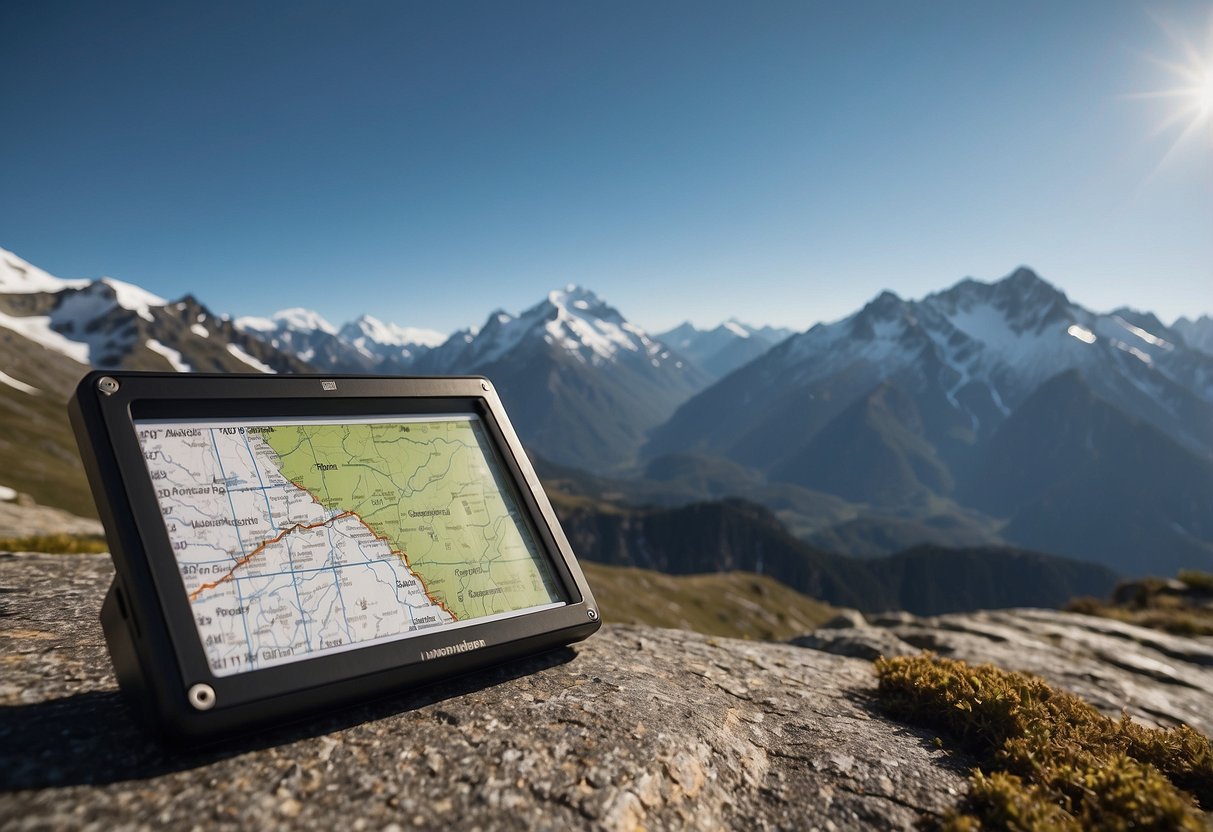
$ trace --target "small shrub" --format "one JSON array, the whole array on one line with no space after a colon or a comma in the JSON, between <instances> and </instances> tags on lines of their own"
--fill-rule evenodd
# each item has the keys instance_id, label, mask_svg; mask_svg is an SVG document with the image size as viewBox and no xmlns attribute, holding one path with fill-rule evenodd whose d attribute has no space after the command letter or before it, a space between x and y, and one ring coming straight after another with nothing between
<instances>
[{"instance_id":1,"label":"small shrub","mask_svg":"<svg viewBox=\"0 0 1213 832\"><path fill-rule=\"evenodd\" d=\"M1209 573L1193 570L1180 570L1177 576L1179 581L1183 583L1188 587L1203 594L1213 595L1213 573Z\"/></svg>"},{"instance_id":2,"label":"small shrub","mask_svg":"<svg viewBox=\"0 0 1213 832\"><path fill-rule=\"evenodd\" d=\"M979 758L981 768L972 775L969 794L944 826L956 830L987 828L1050 830L1085 829L1208 829L1199 807L1213 807L1213 748L1207 738L1186 726L1168 730L1145 728L1126 717L1114 721L1074 695L1054 689L1040 677L926 655L877 660L879 698L888 714L908 722L942 731Z\"/></svg>"}]
</instances>

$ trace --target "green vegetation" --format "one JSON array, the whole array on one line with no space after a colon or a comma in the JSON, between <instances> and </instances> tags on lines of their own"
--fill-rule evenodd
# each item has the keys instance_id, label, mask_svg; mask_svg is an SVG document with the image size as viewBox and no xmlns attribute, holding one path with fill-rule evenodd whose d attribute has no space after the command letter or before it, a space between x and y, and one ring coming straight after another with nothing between
<instances>
[{"instance_id":1,"label":"green vegetation","mask_svg":"<svg viewBox=\"0 0 1213 832\"><path fill-rule=\"evenodd\" d=\"M1199 809L1213 807L1213 748L1207 738L1187 726L1166 730L1146 728L1123 716L1119 721L1107 717L1076 696L1052 688L1040 677L923 654L877 661L878 697L885 711L895 718L942 732L979 759L966 798L941 824L947 830L1005 829L1030 830L1131 829L1208 829L1208 819Z\"/></svg>"},{"instance_id":2,"label":"green vegetation","mask_svg":"<svg viewBox=\"0 0 1213 832\"><path fill-rule=\"evenodd\" d=\"M733 572L676 576L642 569L583 562L583 567L605 622L637 624L690 630L715 636L782 641L816 628L836 614L836 610L827 604L804 596L768 577L744 572Z\"/></svg>"},{"instance_id":3,"label":"green vegetation","mask_svg":"<svg viewBox=\"0 0 1213 832\"><path fill-rule=\"evenodd\" d=\"M1110 602L1088 597L1072 599L1065 607L1068 611L1104 617L1185 636L1213 636L1213 574L1192 570L1181 570L1175 582L1153 577L1122 583L1114 589Z\"/></svg>"},{"instance_id":4,"label":"green vegetation","mask_svg":"<svg viewBox=\"0 0 1213 832\"><path fill-rule=\"evenodd\" d=\"M74 535L64 533L8 538L0 538L0 552L38 552L64 554L87 554L108 552L109 548L105 538L98 535Z\"/></svg>"},{"instance_id":5,"label":"green vegetation","mask_svg":"<svg viewBox=\"0 0 1213 832\"><path fill-rule=\"evenodd\" d=\"M1180 570L1177 576L1178 580L1192 590L1206 594L1213 598L1213 573L1208 573L1195 570Z\"/></svg>"}]
</instances>

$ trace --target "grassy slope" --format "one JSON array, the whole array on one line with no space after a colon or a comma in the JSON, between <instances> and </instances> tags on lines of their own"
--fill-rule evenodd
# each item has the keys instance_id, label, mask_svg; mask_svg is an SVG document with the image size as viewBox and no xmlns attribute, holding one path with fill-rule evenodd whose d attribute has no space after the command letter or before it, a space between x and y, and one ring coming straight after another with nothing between
<instances>
[{"instance_id":1,"label":"grassy slope","mask_svg":"<svg viewBox=\"0 0 1213 832\"><path fill-rule=\"evenodd\" d=\"M711 635L768 640L785 640L813 629L834 615L836 611L827 604L807 597L767 577L745 572L734 572L677 576L642 569L583 562L583 567L605 622L645 624L653 626L691 630Z\"/></svg>"},{"instance_id":2,"label":"grassy slope","mask_svg":"<svg viewBox=\"0 0 1213 832\"><path fill-rule=\"evenodd\" d=\"M0 384L0 484L31 495L39 503L61 508L82 516L95 516L92 498L82 470L76 444L67 417L66 402L78 379L88 371L87 367L29 341L0 327L0 368L13 377L37 388L38 392L33 394Z\"/></svg>"}]
</instances>

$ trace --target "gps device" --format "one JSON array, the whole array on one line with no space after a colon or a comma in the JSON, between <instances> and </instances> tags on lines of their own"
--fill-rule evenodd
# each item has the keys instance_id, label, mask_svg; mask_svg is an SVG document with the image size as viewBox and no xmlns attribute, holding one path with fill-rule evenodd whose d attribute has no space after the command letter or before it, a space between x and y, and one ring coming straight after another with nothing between
<instances>
[{"instance_id":1,"label":"gps device","mask_svg":"<svg viewBox=\"0 0 1213 832\"><path fill-rule=\"evenodd\" d=\"M182 739L211 738L298 717L583 639L599 628L598 610L567 540L491 384L484 378L229 375L92 372L81 381L69 405L71 419L117 573L102 608L102 624L120 687L163 734Z\"/></svg>"}]
</instances>

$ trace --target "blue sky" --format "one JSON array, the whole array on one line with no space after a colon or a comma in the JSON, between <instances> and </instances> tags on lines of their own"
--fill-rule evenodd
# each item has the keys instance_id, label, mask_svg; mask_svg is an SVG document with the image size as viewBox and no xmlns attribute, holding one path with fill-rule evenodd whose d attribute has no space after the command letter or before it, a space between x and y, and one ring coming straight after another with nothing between
<instances>
[{"instance_id":1,"label":"blue sky","mask_svg":"<svg viewBox=\"0 0 1213 832\"><path fill-rule=\"evenodd\" d=\"M993 280L1026 263L1088 307L1151 309L1164 318L1213 312L1213 125L1169 152L1183 125L1158 132L1177 102L1129 97L1178 85L1159 61L1179 61L1184 38L1213 60L1213 2L1052 2L338 3L297 1L250 3L12 3L0 5L0 160L0 245L63 277L114 275L171 298L192 292L217 311L255 315L301 304L339 323L367 311L397 323L446 330L480 322L496 307L517 311L568 281L588 285L642 325L657 331L687 318L708 326L728 317L796 327L843 316L885 288L914 298L968 276Z\"/></svg>"}]
</instances>

